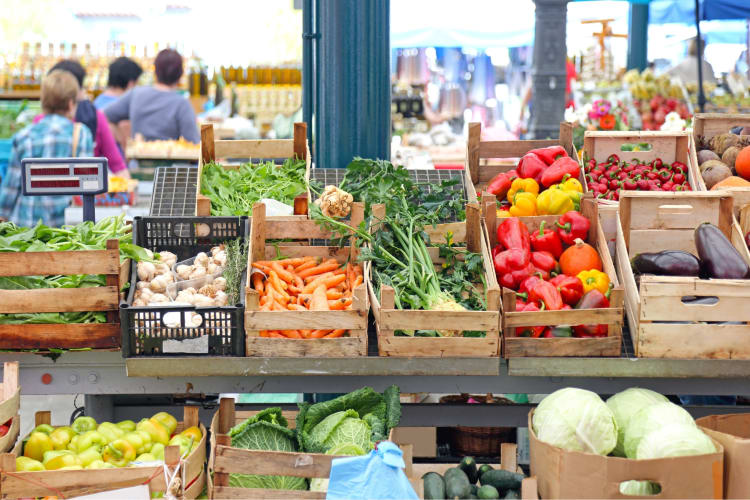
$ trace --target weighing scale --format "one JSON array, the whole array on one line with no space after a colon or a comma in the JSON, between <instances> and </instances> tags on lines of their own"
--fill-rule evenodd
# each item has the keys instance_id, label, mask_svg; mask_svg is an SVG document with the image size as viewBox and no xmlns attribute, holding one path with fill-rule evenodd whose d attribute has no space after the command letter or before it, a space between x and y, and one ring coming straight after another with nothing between
<instances>
[{"instance_id":1,"label":"weighing scale","mask_svg":"<svg viewBox=\"0 0 750 500\"><path fill-rule=\"evenodd\" d=\"M64 195L81 195L83 200L83 220L95 222L95 195L106 192L108 188L108 159L103 157L94 158L29 158L21 160L22 176L22 194L27 196Z\"/></svg>"}]
</instances>

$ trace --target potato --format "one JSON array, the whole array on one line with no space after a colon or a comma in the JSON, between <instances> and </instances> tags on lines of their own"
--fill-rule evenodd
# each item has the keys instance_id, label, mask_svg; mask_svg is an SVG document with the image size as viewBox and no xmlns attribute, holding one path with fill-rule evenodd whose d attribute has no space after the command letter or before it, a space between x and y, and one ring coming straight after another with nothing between
<instances>
[{"instance_id":1,"label":"potato","mask_svg":"<svg viewBox=\"0 0 750 500\"><path fill-rule=\"evenodd\" d=\"M710 189L716 184L729 177L732 175L731 170L724 164L715 160L713 160L705 163L708 165L700 170L707 188Z\"/></svg>"},{"instance_id":2,"label":"potato","mask_svg":"<svg viewBox=\"0 0 750 500\"><path fill-rule=\"evenodd\" d=\"M701 165L710 160L720 160L720 158L717 154L712 151L708 149L703 149L705 150L698 151L697 156L698 164Z\"/></svg>"},{"instance_id":3,"label":"potato","mask_svg":"<svg viewBox=\"0 0 750 500\"><path fill-rule=\"evenodd\" d=\"M734 170L735 168L735 162L738 155L741 149L735 146L732 146L727 149L722 156L721 160L725 164L731 169Z\"/></svg>"},{"instance_id":4,"label":"potato","mask_svg":"<svg viewBox=\"0 0 750 500\"><path fill-rule=\"evenodd\" d=\"M739 135L728 133L726 134L722 134L714 137L710 140L711 148L716 154L720 156L730 147L738 145L740 141Z\"/></svg>"},{"instance_id":5,"label":"potato","mask_svg":"<svg viewBox=\"0 0 750 500\"><path fill-rule=\"evenodd\" d=\"M709 160L701 164L700 165L700 169L701 173L707 168L713 166L727 166L719 159L715 160Z\"/></svg>"}]
</instances>

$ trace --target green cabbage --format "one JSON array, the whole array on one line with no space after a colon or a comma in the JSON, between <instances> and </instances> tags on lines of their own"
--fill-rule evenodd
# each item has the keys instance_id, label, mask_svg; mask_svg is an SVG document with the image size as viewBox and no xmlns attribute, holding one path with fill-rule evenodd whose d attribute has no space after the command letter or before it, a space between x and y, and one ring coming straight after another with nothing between
<instances>
[{"instance_id":1,"label":"green cabbage","mask_svg":"<svg viewBox=\"0 0 750 500\"><path fill-rule=\"evenodd\" d=\"M355 445L348 444L330 449L327 454L331 455L348 456L360 456L366 454L365 450ZM328 490L329 478L314 478L310 480L310 491L324 492Z\"/></svg>"},{"instance_id":2,"label":"green cabbage","mask_svg":"<svg viewBox=\"0 0 750 500\"><path fill-rule=\"evenodd\" d=\"M635 459L649 459L707 454L716 452L716 448L710 438L694 424L670 423L660 428L652 431L643 437L638 445Z\"/></svg>"},{"instance_id":3,"label":"green cabbage","mask_svg":"<svg viewBox=\"0 0 750 500\"><path fill-rule=\"evenodd\" d=\"M326 453L333 448L349 445L353 445L368 451L373 448L373 444L370 440L371 436L371 428L364 420L360 419L356 411L352 410L347 410L334 413L330 415L311 430L310 437L311 442L326 449Z\"/></svg>"},{"instance_id":4,"label":"green cabbage","mask_svg":"<svg viewBox=\"0 0 750 500\"><path fill-rule=\"evenodd\" d=\"M636 458L637 450L642 439L648 434L654 431L677 424L683 424L695 427L695 423L691 415L681 407L670 402L663 402L644 407L632 416L626 427L624 435L624 449L626 457L631 458Z\"/></svg>"},{"instance_id":5,"label":"green cabbage","mask_svg":"<svg viewBox=\"0 0 750 500\"><path fill-rule=\"evenodd\" d=\"M230 430L229 435L232 440L232 447L253 450L264 450L294 452L298 450L294 431L288 428L286 419L282 415L281 408L273 407L264 410L234 427ZM298 477L240 474L229 474L229 485L233 487L293 490L307 490L307 479Z\"/></svg>"},{"instance_id":6,"label":"green cabbage","mask_svg":"<svg viewBox=\"0 0 750 500\"><path fill-rule=\"evenodd\" d=\"M661 488L659 484L654 482L649 481L629 480L620 483L619 489L621 494L633 496L642 496L655 495L661 492Z\"/></svg>"},{"instance_id":7,"label":"green cabbage","mask_svg":"<svg viewBox=\"0 0 750 500\"><path fill-rule=\"evenodd\" d=\"M574 388L566 388L554 392L541 401L534 413L532 424L533 430L539 440L567 450L594 453L607 456L617 444L617 425L613 413L597 394L590 391Z\"/></svg>"},{"instance_id":8,"label":"green cabbage","mask_svg":"<svg viewBox=\"0 0 750 500\"><path fill-rule=\"evenodd\" d=\"M626 427L632 416L643 408L652 404L669 401L666 397L656 392L647 389L637 388L629 388L610 397L606 402L607 406L613 411L618 428L618 434L617 445L611 454L623 457L625 456L624 443L624 435Z\"/></svg>"}]
</instances>

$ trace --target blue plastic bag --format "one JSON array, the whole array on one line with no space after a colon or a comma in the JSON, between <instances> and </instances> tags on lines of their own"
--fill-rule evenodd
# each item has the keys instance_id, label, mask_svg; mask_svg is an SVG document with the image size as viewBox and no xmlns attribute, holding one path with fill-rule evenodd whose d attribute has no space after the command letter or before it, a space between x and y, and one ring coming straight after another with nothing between
<instances>
[{"instance_id":1,"label":"blue plastic bag","mask_svg":"<svg viewBox=\"0 0 750 500\"><path fill-rule=\"evenodd\" d=\"M419 500L403 470L405 466L402 456L402 452L394 443L385 441L378 444L376 449L367 455L335 459L332 462L326 500L350 499L382 499Z\"/></svg>"}]
</instances>

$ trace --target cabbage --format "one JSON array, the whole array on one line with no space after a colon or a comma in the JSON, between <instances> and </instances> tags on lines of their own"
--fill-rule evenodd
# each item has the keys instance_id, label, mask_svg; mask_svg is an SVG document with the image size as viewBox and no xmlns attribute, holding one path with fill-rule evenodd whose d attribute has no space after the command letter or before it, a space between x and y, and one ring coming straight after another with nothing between
<instances>
[{"instance_id":1,"label":"cabbage","mask_svg":"<svg viewBox=\"0 0 750 500\"><path fill-rule=\"evenodd\" d=\"M629 388L610 397L606 402L607 406L613 411L618 428L618 434L617 445L612 453L612 455L625 457L624 442L624 435L626 427L632 416L644 407L657 403L670 401L666 397L656 392L647 389L637 388Z\"/></svg>"},{"instance_id":2,"label":"cabbage","mask_svg":"<svg viewBox=\"0 0 750 500\"><path fill-rule=\"evenodd\" d=\"M359 456L367 454L363 449L358 447L355 445L348 444L342 446L336 447L329 450L327 454L331 455L350 456ZM310 491L326 492L328 488L329 480L328 478L314 478L310 480Z\"/></svg>"},{"instance_id":3,"label":"cabbage","mask_svg":"<svg viewBox=\"0 0 750 500\"><path fill-rule=\"evenodd\" d=\"M635 458L640 459L649 459L707 454L716 452L716 448L710 438L695 425L674 423L666 425L645 435L641 440L638 446Z\"/></svg>"},{"instance_id":4,"label":"cabbage","mask_svg":"<svg viewBox=\"0 0 750 500\"><path fill-rule=\"evenodd\" d=\"M541 401L534 412L532 423L533 430L539 440L567 450L593 453L603 455L609 454L617 443L617 425L613 413L597 394L590 391L574 388L566 388L554 392Z\"/></svg>"},{"instance_id":5,"label":"cabbage","mask_svg":"<svg viewBox=\"0 0 750 500\"><path fill-rule=\"evenodd\" d=\"M694 426L696 425L691 415L681 407L670 402L658 403L645 407L632 416L626 427L624 434L624 449L626 457L631 458L636 458L636 454L640 441L648 434L654 431L676 424L682 424Z\"/></svg>"},{"instance_id":6,"label":"cabbage","mask_svg":"<svg viewBox=\"0 0 750 500\"><path fill-rule=\"evenodd\" d=\"M620 483L619 489L621 494L633 496L640 496L655 495L661 492L661 488L659 484L654 482L649 481L629 480Z\"/></svg>"},{"instance_id":7,"label":"cabbage","mask_svg":"<svg viewBox=\"0 0 750 500\"><path fill-rule=\"evenodd\" d=\"M371 429L365 420L360 419L359 416L355 410L347 410L334 413L328 416L312 429L310 436L311 441L325 448L327 453L330 449L348 445L353 445L364 450L368 451L374 447L370 440L371 434Z\"/></svg>"}]
</instances>

